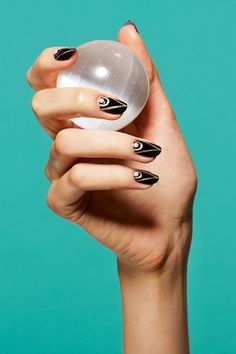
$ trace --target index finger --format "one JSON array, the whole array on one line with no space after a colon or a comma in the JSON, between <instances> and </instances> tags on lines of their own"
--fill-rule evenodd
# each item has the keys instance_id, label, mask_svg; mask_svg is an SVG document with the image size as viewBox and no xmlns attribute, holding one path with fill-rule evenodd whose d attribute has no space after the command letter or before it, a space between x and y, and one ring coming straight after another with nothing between
<instances>
[{"instance_id":1,"label":"index finger","mask_svg":"<svg viewBox=\"0 0 236 354\"><path fill-rule=\"evenodd\" d=\"M44 50L38 57L35 62L30 68L27 72L26 78L30 86L36 91L47 88L51 88L56 87L56 81L58 73L62 71L66 70L72 66L76 61L78 57L78 53L76 48L58 47L52 47Z\"/></svg>"}]
</instances>

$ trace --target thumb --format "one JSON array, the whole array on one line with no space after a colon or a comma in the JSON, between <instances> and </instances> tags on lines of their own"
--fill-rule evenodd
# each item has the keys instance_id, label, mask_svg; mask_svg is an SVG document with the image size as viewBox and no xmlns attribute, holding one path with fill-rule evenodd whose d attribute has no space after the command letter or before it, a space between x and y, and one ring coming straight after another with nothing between
<instances>
[{"instance_id":1,"label":"thumb","mask_svg":"<svg viewBox=\"0 0 236 354\"><path fill-rule=\"evenodd\" d=\"M135 53L145 67L149 78L150 88L150 100L153 96L158 105L165 106L169 106L169 104L166 96L155 64L150 56L142 38L135 25L132 21L128 20L120 29L118 33L118 42L119 42L125 45Z\"/></svg>"}]
</instances>

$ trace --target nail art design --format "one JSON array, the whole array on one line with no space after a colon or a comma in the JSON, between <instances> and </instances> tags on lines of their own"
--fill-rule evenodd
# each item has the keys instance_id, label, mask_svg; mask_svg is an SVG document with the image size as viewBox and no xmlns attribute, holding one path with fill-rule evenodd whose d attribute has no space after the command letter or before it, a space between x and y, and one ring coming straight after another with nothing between
<instances>
[{"instance_id":1,"label":"nail art design","mask_svg":"<svg viewBox=\"0 0 236 354\"><path fill-rule=\"evenodd\" d=\"M109 97L104 96L100 96L98 100L98 104L99 104L101 110L111 114L122 114L127 108L127 104L124 102L120 100Z\"/></svg>"},{"instance_id":2,"label":"nail art design","mask_svg":"<svg viewBox=\"0 0 236 354\"><path fill-rule=\"evenodd\" d=\"M76 51L76 48L61 48L63 49L58 49L54 54L54 58L57 60L62 61L70 59Z\"/></svg>"},{"instance_id":3,"label":"nail art design","mask_svg":"<svg viewBox=\"0 0 236 354\"><path fill-rule=\"evenodd\" d=\"M158 156L161 152L162 151L161 147L155 144L150 142L146 142L137 140L135 140L133 144L133 148L134 152L140 155L147 157L154 157Z\"/></svg>"},{"instance_id":4,"label":"nail art design","mask_svg":"<svg viewBox=\"0 0 236 354\"><path fill-rule=\"evenodd\" d=\"M133 25L137 33L139 33L139 32L135 24L132 20L128 20L124 25L124 26L127 25Z\"/></svg>"},{"instance_id":5,"label":"nail art design","mask_svg":"<svg viewBox=\"0 0 236 354\"><path fill-rule=\"evenodd\" d=\"M136 170L135 172L134 170L133 176L136 181L143 184L152 185L158 182L159 178L158 176L148 171L142 170Z\"/></svg>"}]
</instances>

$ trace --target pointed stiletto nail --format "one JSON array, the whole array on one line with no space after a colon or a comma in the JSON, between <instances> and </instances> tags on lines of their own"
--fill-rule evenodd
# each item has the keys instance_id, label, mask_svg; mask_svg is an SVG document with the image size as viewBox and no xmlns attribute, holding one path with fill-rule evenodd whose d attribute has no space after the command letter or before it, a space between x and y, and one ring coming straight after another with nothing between
<instances>
[{"instance_id":1,"label":"pointed stiletto nail","mask_svg":"<svg viewBox=\"0 0 236 354\"><path fill-rule=\"evenodd\" d=\"M136 181L143 184L152 185L158 182L159 178L158 176L148 171L142 170L136 170L135 172L134 170L133 176Z\"/></svg>"},{"instance_id":2,"label":"pointed stiletto nail","mask_svg":"<svg viewBox=\"0 0 236 354\"><path fill-rule=\"evenodd\" d=\"M132 20L128 20L124 25L124 26L129 25L133 25L137 33L139 33L139 32L135 24Z\"/></svg>"},{"instance_id":3,"label":"pointed stiletto nail","mask_svg":"<svg viewBox=\"0 0 236 354\"><path fill-rule=\"evenodd\" d=\"M140 155L147 157L154 157L158 156L161 152L162 151L161 147L155 144L150 142L146 142L137 140L135 140L133 144L133 148L134 152Z\"/></svg>"},{"instance_id":4,"label":"pointed stiletto nail","mask_svg":"<svg viewBox=\"0 0 236 354\"><path fill-rule=\"evenodd\" d=\"M111 114L122 114L127 108L127 104L124 102L120 100L113 98L105 96L100 96L98 100L98 103L101 110Z\"/></svg>"},{"instance_id":5,"label":"pointed stiletto nail","mask_svg":"<svg viewBox=\"0 0 236 354\"><path fill-rule=\"evenodd\" d=\"M54 54L54 58L57 60L61 61L68 60L73 56L76 51L76 48L61 48L63 49L58 49Z\"/></svg>"}]
</instances>

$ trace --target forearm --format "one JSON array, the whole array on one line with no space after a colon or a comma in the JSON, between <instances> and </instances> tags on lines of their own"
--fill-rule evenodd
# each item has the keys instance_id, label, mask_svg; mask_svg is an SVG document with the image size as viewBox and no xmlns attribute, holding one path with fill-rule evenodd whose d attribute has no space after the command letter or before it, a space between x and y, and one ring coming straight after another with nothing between
<instances>
[{"instance_id":1,"label":"forearm","mask_svg":"<svg viewBox=\"0 0 236 354\"><path fill-rule=\"evenodd\" d=\"M118 262L119 275L121 287L123 318L124 354L189 354L187 319L186 279L186 266L180 270L165 271L165 270L154 273L141 272L130 269Z\"/></svg>"}]
</instances>

